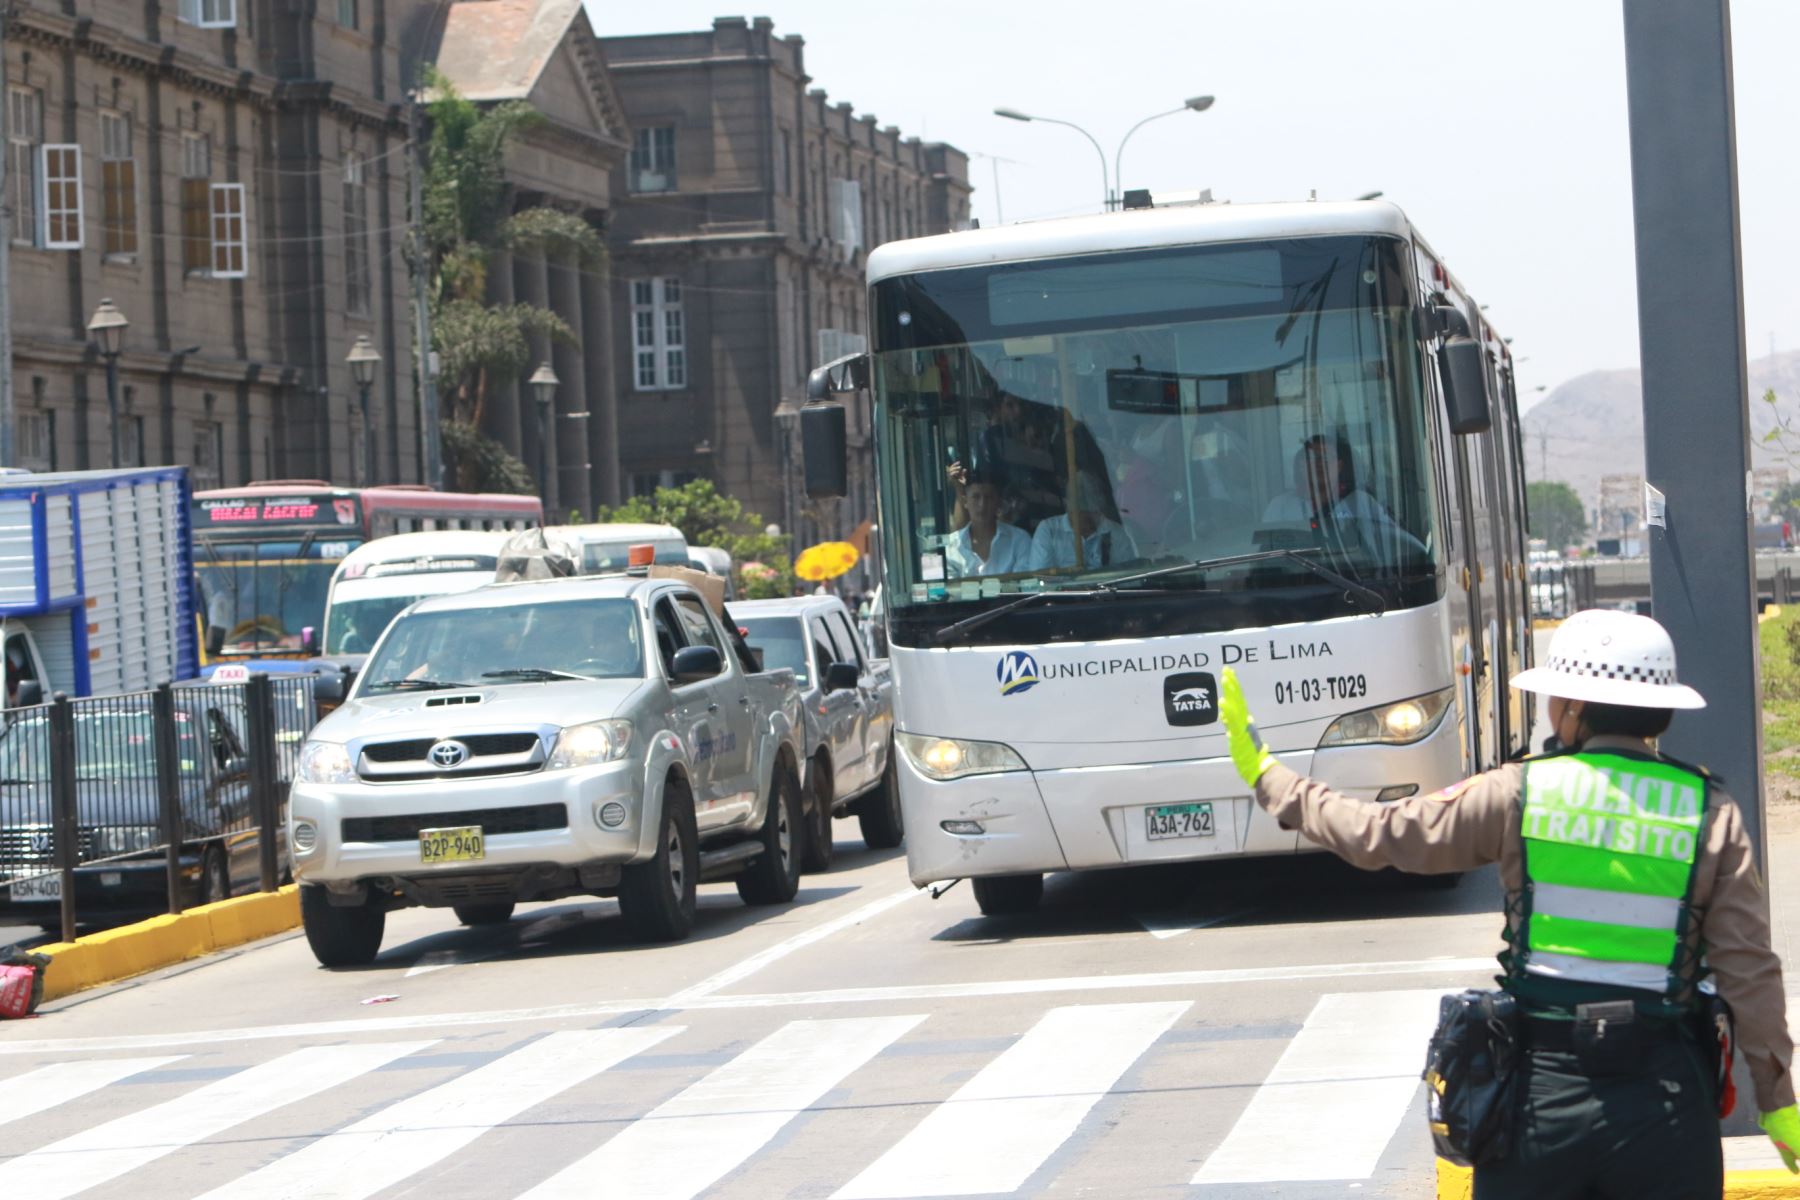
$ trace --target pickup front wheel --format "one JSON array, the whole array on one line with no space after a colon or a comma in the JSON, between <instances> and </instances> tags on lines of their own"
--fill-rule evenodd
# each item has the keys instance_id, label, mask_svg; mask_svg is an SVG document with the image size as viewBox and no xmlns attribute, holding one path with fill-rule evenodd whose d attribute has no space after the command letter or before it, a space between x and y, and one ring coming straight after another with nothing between
<instances>
[{"instance_id":1,"label":"pickup front wheel","mask_svg":"<svg viewBox=\"0 0 1800 1200\"><path fill-rule=\"evenodd\" d=\"M749 905L787 904L798 892L802 846L805 832L799 784L792 769L778 765L772 785L772 794L759 839L764 850L735 881L740 897Z\"/></svg>"},{"instance_id":2,"label":"pickup front wheel","mask_svg":"<svg viewBox=\"0 0 1800 1200\"><path fill-rule=\"evenodd\" d=\"M631 935L637 940L647 942L680 940L688 935L694 921L698 872L698 841L692 799L685 787L671 781L664 790L657 853L648 861L624 867L618 895L622 916Z\"/></svg>"},{"instance_id":3,"label":"pickup front wheel","mask_svg":"<svg viewBox=\"0 0 1800 1200\"><path fill-rule=\"evenodd\" d=\"M894 747L890 744L881 784L858 801L857 815L865 843L870 849L891 849L900 846L904 837L904 821L901 810Z\"/></svg>"},{"instance_id":4,"label":"pickup front wheel","mask_svg":"<svg viewBox=\"0 0 1800 1200\"><path fill-rule=\"evenodd\" d=\"M331 905L325 888L315 885L302 885L299 890L304 933L317 962L326 967L365 966L377 957L385 929L385 911L366 903L355 906Z\"/></svg>"}]
</instances>

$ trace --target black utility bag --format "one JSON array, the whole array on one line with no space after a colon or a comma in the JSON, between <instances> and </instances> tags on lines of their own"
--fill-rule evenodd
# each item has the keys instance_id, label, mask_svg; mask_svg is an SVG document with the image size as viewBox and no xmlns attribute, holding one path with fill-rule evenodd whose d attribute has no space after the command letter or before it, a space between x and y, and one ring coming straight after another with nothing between
<instances>
[{"instance_id":1,"label":"black utility bag","mask_svg":"<svg viewBox=\"0 0 1800 1200\"><path fill-rule=\"evenodd\" d=\"M1523 1054L1522 1021L1515 999L1504 991L1468 990L1441 998L1439 1023L1430 1043L1423 1077L1427 1083L1427 1112L1437 1155L1460 1166L1487 1165L1504 1159L1511 1150L1517 1086Z\"/></svg>"}]
</instances>

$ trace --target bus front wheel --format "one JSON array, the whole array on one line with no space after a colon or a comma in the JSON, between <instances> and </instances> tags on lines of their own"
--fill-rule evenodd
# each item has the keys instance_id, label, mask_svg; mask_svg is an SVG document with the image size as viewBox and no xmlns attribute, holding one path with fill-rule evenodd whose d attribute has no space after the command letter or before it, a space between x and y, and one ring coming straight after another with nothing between
<instances>
[{"instance_id":1,"label":"bus front wheel","mask_svg":"<svg viewBox=\"0 0 1800 1200\"><path fill-rule=\"evenodd\" d=\"M979 877L971 881L977 903L982 913L988 916L1018 914L1032 912L1038 907L1043 891L1043 877L1041 873Z\"/></svg>"}]
</instances>

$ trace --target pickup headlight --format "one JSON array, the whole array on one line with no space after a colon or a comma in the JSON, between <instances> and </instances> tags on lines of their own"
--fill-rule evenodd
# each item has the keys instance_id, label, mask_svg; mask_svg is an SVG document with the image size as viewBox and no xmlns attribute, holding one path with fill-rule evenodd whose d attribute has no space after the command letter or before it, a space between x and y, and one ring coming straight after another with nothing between
<instances>
[{"instance_id":1,"label":"pickup headlight","mask_svg":"<svg viewBox=\"0 0 1800 1200\"><path fill-rule=\"evenodd\" d=\"M294 780L301 783L338 784L358 782L352 763L344 744L308 740L301 748Z\"/></svg>"},{"instance_id":2,"label":"pickup headlight","mask_svg":"<svg viewBox=\"0 0 1800 1200\"><path fill-rule=\"evenodd\" d=\"M93 843L96 854L104 857L147 850L159 843L159 829L155 826L117 826L94 829Z\"/></svg>"},{"instance_id":3,"label":"pickup headlight","mask_svg":"<svg viewBox=\"0 0 1800 1200\"><path fill-rule=\"evenodd\" d=\"M1454 689L1447 688L1440 691L1344 715L1332 723L1319 742L1319 748L1368 744L1410 744L1421 740L1433 733L1441 723L1452 702Z\"/></svg>"},{"instance_id":4,"label":"pickup headlight","mask_svg":"<svg viewBox=\"0 0 1800 1200\"><path fill-rule=\"evenodd\" d=\"M624 758L630 745L631 722L623 720L606 720L565 727L558 735L547 766L552 770L574 768L595 765Z\"/></svg>"},{"instance_id":5,"label":"pickup headlight","mask_svg":"<svg viewBox=\"0 0 1800 1200\"><path fill-rule=\"evenodd\" d=\"M1009 746L999 743L927 736L898 732L896 743L911 765L928 778L938 781L946 781L973 775L1027 770L1027 765L1018 753Z\"/></svg>"}]
</instances>

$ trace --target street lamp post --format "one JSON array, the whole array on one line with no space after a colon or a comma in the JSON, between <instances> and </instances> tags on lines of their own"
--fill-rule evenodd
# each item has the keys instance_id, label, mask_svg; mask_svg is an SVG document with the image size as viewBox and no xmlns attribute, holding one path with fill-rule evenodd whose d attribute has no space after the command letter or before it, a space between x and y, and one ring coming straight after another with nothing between
<instances>
[{"instance_id":1,"label":"street lamp post","mask_svg":"<svg viewBox=\"0 0 1800 1200\"><path fill-rule=\"evenodd\" d=\"M358 387L362 428L364 437L364 486L374 485L376 457L369 406L371 386L382 358L366 334L359 334L347 356L354 380Z\"/></svg>"},{"instance_id":2,"label":"street lamp post","mask_svg":"<svg viewBox=\"0 0 1800 1200\"><path fill-rule=\"evenodd\" d=\"M548 360L542 362L529 380L535 397L538 415L538 468L540 492L548 506L550 497L548 468L549 416L556 389L560 382Z\"/></svg>"},{"instance_id":3,"label":"street lamp post","mask_svg":"<svg viewBox=\"0 0 1800 1200\"><path fill-rule=\"evenodd\" d=\"M109 298L103 298L91 317L87 327L89 333L94 338L105 361L111 443L111 466L116 469L120 464L118 395L118 370L117 361L122 349L123 335L130 322Z\"/></svg>"},{"instance_id":4,"label":"street lamp post","mask_svg":"<svg viewBox=\"0 0 1800 1200\"><path fill-rule=\"evenodd\" d=\"M1181 107L1152 115L1141 120L1129 130L1120 141L1114 156L1112 170L1109 176L1105 154L1098 141L1083 128L1071 122L1029 114L1010 107L1000 107L993 110L994 114L1003 118L1026 122L1034 121L1065 126L1082 134L1094 147L1101 160L1103 180L1103 208L1110 211L1117 206L1116 185L1122 189L1120 166L1123 148L1138 128L1153 120L1187 111L1204 112L1212 106L1215 98L1210 94L1188 98Z\"/></svg>"}]
</instances>

